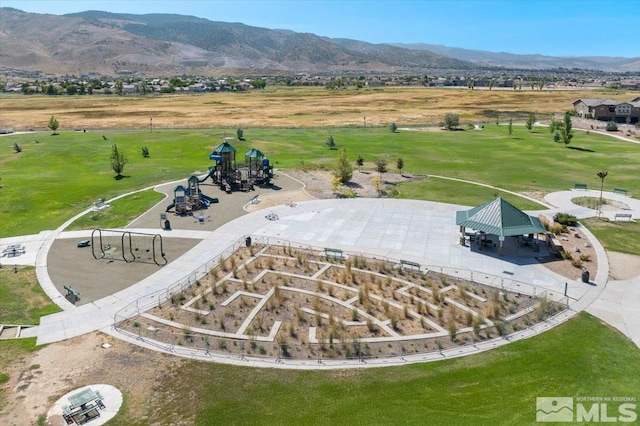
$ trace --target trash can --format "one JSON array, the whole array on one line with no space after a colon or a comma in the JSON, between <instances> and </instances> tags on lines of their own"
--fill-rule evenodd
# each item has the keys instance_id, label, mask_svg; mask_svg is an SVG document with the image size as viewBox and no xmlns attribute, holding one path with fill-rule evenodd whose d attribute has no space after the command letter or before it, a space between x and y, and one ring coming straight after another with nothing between
<instances>
[{"instance_id":1,"label":"trash can","mask_svg":"<svg viewBox=\"0 0 640 426\"><path fill-rule=\"evenodd\" d=\"M164 225L164 230L170 231L171 229L170 221L169 220L165 220Z\"/></svg>"},{"instance_id":2,"label":"trash can","mask_svg":"<svg viewBox=\"0 0 640 426\"><path fill-rule=\"evenodd\" d=\"M250 247L251 245L251 241L252 243L251 237L246 237L245 241L246 245L246 247Z\"/></svg>"},{"instance_id":3,"label":"trash can","mask_svg":"<svg viewBox=\"0 0 640 426\"><path fill-rule=\"evenodd\" d=\"M590 275L589 271L585 268L583 268L582 271L582 282L587 283L591 282L590 281Z\"/></svg>"}]
</instances>

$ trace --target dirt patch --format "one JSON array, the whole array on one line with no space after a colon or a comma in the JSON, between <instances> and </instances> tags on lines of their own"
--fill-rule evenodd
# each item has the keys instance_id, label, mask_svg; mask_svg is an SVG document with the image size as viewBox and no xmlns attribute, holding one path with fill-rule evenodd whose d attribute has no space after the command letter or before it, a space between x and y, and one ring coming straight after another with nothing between
<instances>
[{"instance_id":1,"label":"dirt patch","mask_svg":"<svg viewBox=\"0 0 640 426\"><path fill-rule=\"evenodd\" d=\"M355 170L351 181L342 189L352 190L358 198L377 198L387 195L397 183L408 182L414 180L420 180L424 178L419 176L403 175L396 173L385 173L381 174L371 171L359 171ZM336 198L336 194L331 191L330 182L332 175L332 171L312 170L308 171L296 170L286 172L287 174L305 184L305 191L313 197L321 199ZM379 192L376 188L373 181L375 177L380 177L383 189Z\"/></svg>"},{"instance_id":2,"label":"dirt patch","mask_svg":"<svg viewBox=\"0 0 640 426\"><path fill-rule=\"evenodd\" d=\"M609 261L610 270L609 279L614 280L628 280L640 276L640 256L623 253L613 252L607 252L607 254Z\"/></svg>"},{"instance_id":3,"label":"dirt patch","mask_svg":"<svg viewBox=\"0 0 640 426\"><path fill-rule=\"evenodd\" d=\"M127 398L127 408L128 418L134 423L144 423L147 410L153 401L154 393L150 391L161 383L164 374L177 364L183 362L180 358L161 354L134 346L101 333L93 333L47 346L11 365L7 372L11 379L5 386L10 389L5 406L0 414L0 425L34 425L40 416L44 417L55 401L64 394L76 388L92 383L107 383L120 389ZM112 345L107 349L101 347L105 343Z\"/></svg>"},{"instance_id":4,"label":"dirt patch","mask_svg":"<svg viewBox=\"0 0 640 426\"><path fill-rule=\"evenodd\" d=\"M562 247L562 251L556 252L547 258L539 259L543 265L554 272L573 280L581 279L582 273L582 269L585 268L590 272L591 279L594 278L598 266L596 253L590 242L582 231L577 228L571 227L568 231L557 236L557 241L559 241ZM566 258L561 257L563 251Z\"/></svg>"}]
</instances>

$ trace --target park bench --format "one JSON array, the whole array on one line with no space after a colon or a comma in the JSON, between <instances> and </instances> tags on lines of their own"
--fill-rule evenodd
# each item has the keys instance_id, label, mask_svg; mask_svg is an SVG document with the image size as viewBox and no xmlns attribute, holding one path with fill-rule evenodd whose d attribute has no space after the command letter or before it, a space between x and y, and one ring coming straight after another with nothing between
<instances>
[{"instance_id":1,"label":"park bench","mask_svg":"<svg viewBox=\"0 0 640 426\"><path fill-rule=\"evenodd\" d=\"M421 267L419 263L411 261L405 260L400 260L400 268L404 270L408 270L414 272L419 272Z\"/></svg>"},{"instance_id":2,"label":"park bench","mask_svg":"<svg viewBox=\"0 0 640 426\"><path fill-rule=\"evenodd\" d=\"M344 259L343 251L340 249L329 248L325 248L324 250L326 259L327 258L338 259Z\"/></svg>"},{"instance_id":3,"label":"park bench","mask_svg":"<svg viewBox=\"0 0 640 426\"><path fill-rule=\"evenodd\" d=\"M90 240L83 240L79 242L78 241L77 246L79 248L86 247L90 246Z\"/></svg>"},{"instance_id":4,"label":"park bench","mask_svg":"<svg viewBox=\"0 0 640 426\"><path fill-rule=\"evenodd\" d=\"M581 183L575 183L574 185L574 189L583 190L587 190L587 184Z\"/></svg>"},{"instance_id":5,"label":"park bench","mask_svg":"<svg viewBox=\"0 0 640 426\"><path fill-rule=\"evenodd\" d=\"M71 296L74 300L74 302L80 300L80 293L76 290L71 287L72 286L64 285L64 288L67 292L67 297L71 298Z\"/></svg>"},{"instance_id":6,"label":"park bench","mask_svg":"<svg viewBox=\"0 0 640 426\"><path fill-rule=\"evenodd\" d=\"M628 190L619 188L614 188L613 193L615 194L628 195Z\"/></svg>"},{"instance_id":7,"label":"park bench","mask_svg":"<svg viewBox=\"0 0 640 426\"><path fill-rule=\"evenodd\" d=\"M625 220L631 222L632 220L632 214L628 213L616 213L614 217L615 222L616 221Z\"/></svg>"}]
</instances>

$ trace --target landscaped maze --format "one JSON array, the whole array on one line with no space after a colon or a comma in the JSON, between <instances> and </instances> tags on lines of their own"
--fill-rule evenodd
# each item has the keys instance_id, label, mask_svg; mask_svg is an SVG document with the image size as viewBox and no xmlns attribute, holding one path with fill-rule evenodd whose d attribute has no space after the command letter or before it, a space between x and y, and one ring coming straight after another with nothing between
<instances>
[{"instance_id":1,"label":"landscaped maze","mask_svg":"<svg viewBox=\"0 0 640 426\"><path fill-rule=\"evenodd\" d=\"M183 292L172 295L171 300L147 312L117 324L118 328L172 347L183 346L209 351L283 358L348 358L400 356L406 354L436 351L503 335L540 321L562 309L560 305L541 298L510 292L429 271L424 274L414 268L403 268L386 261L363 257L327 258L324 253L281 246L253 246L240 248L231 257L224 259L205 277Z\"/></svg>"}]
</instances>

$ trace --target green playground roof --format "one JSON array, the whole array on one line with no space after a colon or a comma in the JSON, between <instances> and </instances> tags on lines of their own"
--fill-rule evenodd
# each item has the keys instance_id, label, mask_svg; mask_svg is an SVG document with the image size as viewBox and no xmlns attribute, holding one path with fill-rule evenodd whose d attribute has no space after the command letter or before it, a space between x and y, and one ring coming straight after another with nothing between
<instances>
[{"instance_id":1,"label":"green playground roof","mask_svg":"<svg viewBox=\"0 0 640 426\"><path fill-rule=\"evenodd\" d=\"M245 153L245 157L252 158L264 158L264 154L260 151L254 148L252 148Z\"/></svg>"},{"instance_id":2,"label":"green playground roof","mask_svg":"<svg viewBox=\"0 0 640 426\"><path fill-rule=\"evenodd\" d=\"M490 234L501 236L512 236L547 232L539 219L525 213L501 198L497 198L482 205L466 211L460 211L456 212L456 225L462 226Z\"/></svg>"},{"instance_id":3,"label":"green playground roof","mask_svg":"<svg viewBox=\"0 0 640 426\"><path fill-rule=\"evenodd\" d=\"M225 141L216 148L213 152L213 154L217 155L223 153L225 153L236 152L236 148L232 146L229 142L225 140Z\"/></svg>"}]
</instances>

